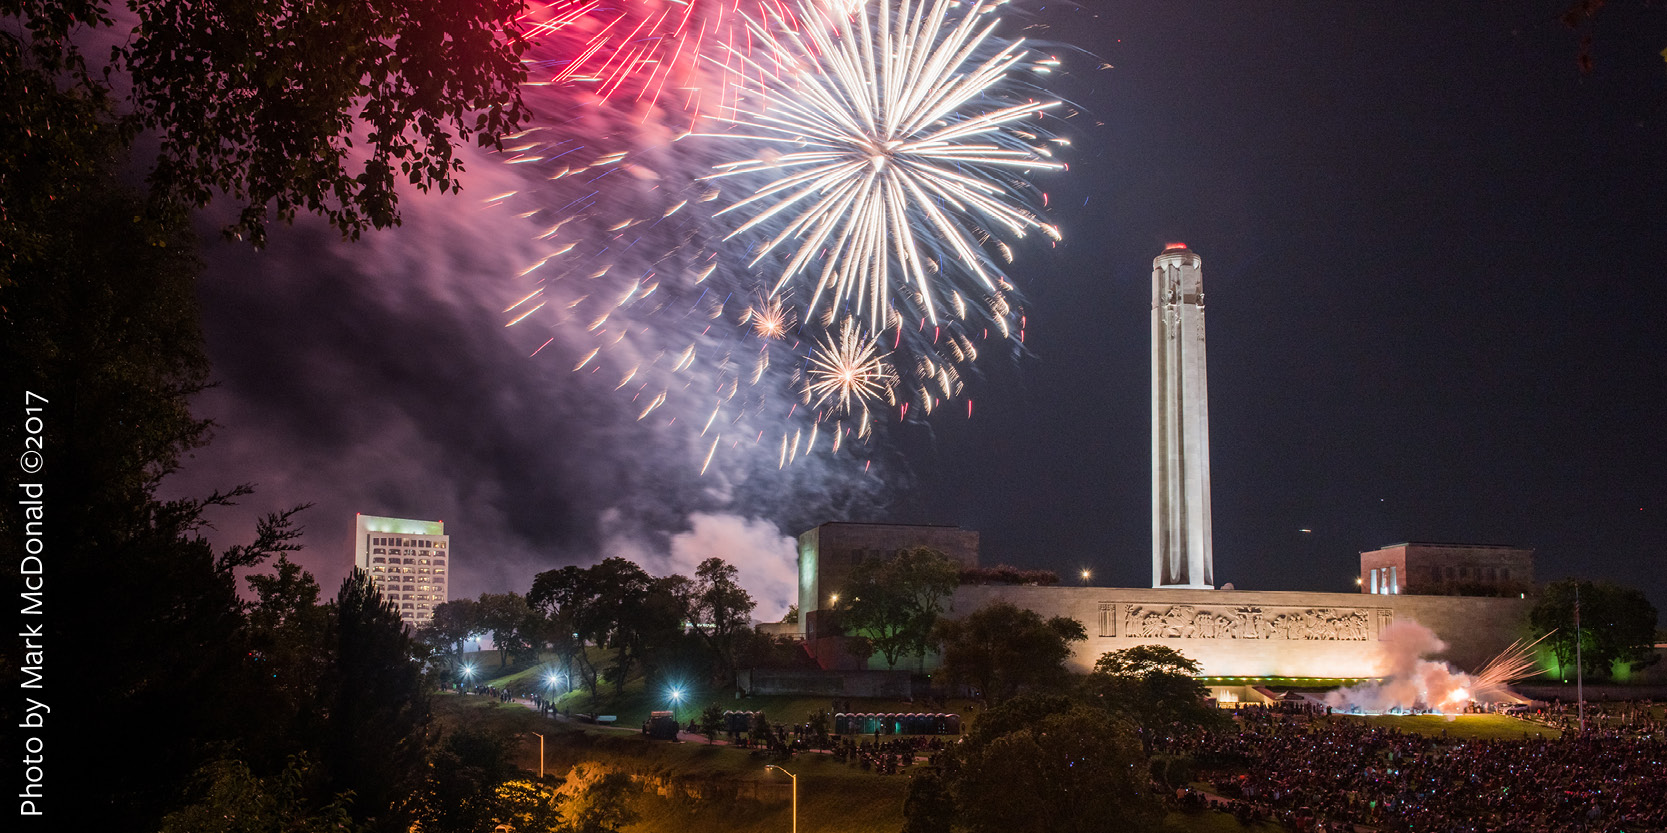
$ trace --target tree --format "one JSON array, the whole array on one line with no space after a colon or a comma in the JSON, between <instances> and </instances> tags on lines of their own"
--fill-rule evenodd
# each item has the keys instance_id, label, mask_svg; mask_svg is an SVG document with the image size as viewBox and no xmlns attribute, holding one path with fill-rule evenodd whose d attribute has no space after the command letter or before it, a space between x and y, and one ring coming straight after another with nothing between
<instances>
[{"instance_id":1,"label":"tree","mask_svg":"<svg viewBox=\"0 0 1667 833\"><path fill-rule=\"evenodd\" d=\"M447 601L435 606L431 620L419 630L418 637L438 653L443 653L451 657L454 668L462 664L465 643L485 632L478 601L464 598Z\"/></svg>"},{"instance_id":2,"label":"tree","mask_svg":"<svg viewBox=\"0 0 1667 833\"><path fill-rule=\"evenodd\" d=\"M1653 649L1658 613L1639 589L1603 582L1566 579L1546 585L1529 615L1530 626L1536 637L1549 634L1544 643L1550 647L1558 663L1558 675L1565 679L1576 658L1576 633L1580 636L1580 657L1586 675L1603 680L1612 674L1617 664L1625 664L1633 673L1658 661ZM1575 603L1577 591L1579 600L1578 627Z\"/></svg>"},{"instance_id":3,"label":"tree","mask_svg":"<svg viewBox=\"0 0 1667 833\"><path fill-rule=\"evenodd\" d=\"M304 788L311 771L305 755L292 757L283 772L267 778L257 777L243 761L223 760L206 765L199 773L203 793L194 802L164 817L159 828L162 833L323 833L350 829L351 821L346 808L351 805L351 796L339 796L326 805L315 807L308 802Z\"/></svg>"},{"instance_id":4,"label":"tree","mask_svg":"<svg viewBox=\"0 0 1667 833\"><path fill-rule=\"evenodd\" d=\"M1072 643L1086 640L1086 633L1080 622L1066 617L1055 617L1045 620L1034 611L1019 608L1007 602L997 602L976 610L962 619L940 621L934 632L934 639L941 647L944 673L952 680L975 687L986 703L999 704L1027 686L1040 689L1062 687L1070 675L1063 664L1072 654Z\"/></svg>"},{"instance_id":5,"label":"tree","mask_svg":"<svg viewBox=\"0 0 1667 833\"><path fill-rule=\"evenodd\" d=\"M531 612L523 596L513 592L496 594L482 593L477 602L480 628L484 632L492 632L494 645L500 651L500 667L507 665L507 658L512 653L524 653L532 646L526 630L527 620Z\"/></svg>"},{"instance_id":6,"label":"tree","mask_svg":"<svg viewBox=\"0 0 1667 833\"><path fill-rule=\"evenodd\" d=\"M571 670L576 667L592 697L596 697L597 675L586 650L586 644L601 644L607 632L607 621L590 571L576 566L569 566L537 574L527 597L529 606L544 616L549 623L549 633L570 635L569 640L555 642L558 651L565 650L564 665Z\"/></svg>"},{"instance_id":7,"label":"tree","mask_svg":"<svg viewBox=\"0 0 1667 833\"><path fill-rule=\"evenodd\" d=\"M931 645L931 632L945 598L955 591L959 568L957 563L937 551L926 547L901 551L891 559L867 559L853 568L845 586L839 591L846 600L840 607L841 622L852 635L863 638L886 658L888 667L895 667L898 660L906 654L922 657Z\"/></svg>"},{"instance_id":8,"label":"tree","mask_svg":"<svg viewBox=\"0 0 1667 833\"><path fill-rule=\"evenodd\" d=\"M255 573L245 579L256 598L248 613L250 657L264 684L246 689L244 706L263 719L251 723L245 735L249 759L268 768L287 756L306 752L300 744L307 733L303 727L316 719L311 713L314 692L330 672L330 652L324 648L330 625L328 609L319 602L320 588L313 576L280 552L272 573Z\"/></svg>"},{"instance_id":9,"label":"tree","mask_svg":"<svg viewBox=\"0 0 1667 833\"><path fill-rule=\"evenodd\" d=\"M329 796L352 791L354 820L369 831L406 831L417 814L431 740L429 706L420 668L412 657L412 642L393 605L381 597L367 572L355 568L344 581L331 608L331 631L326 644L333 654L332 673L318 691L318 713L325 716L318 742L325 788Z\"/></svg>"},{"instance_id":10,"label":"tree","mask_svg":"<svg viewBox=\"0 0 1667 833\"><path fill-rule=\"evenodd\" d=\"M974 833L1068 833L1110 830L1155 831L1162 818L1162 806L1150 786L1144 755L1130 728L1106 713L1061 696L1037 697L1026 695L990 710L962 743L937 756L926 772L917 776L904 806L908 833L941 833L958 828Z\"/></svg>"},{"instance_id":11,"label":"tree","mask_svg":"<svg viewBox=\"0 0 1667 833\"><path fill-rule=\"evenodd\" d=\"M706 670L708 665L700 638L690 633L688 626L695 603L693 582L683 575L673 575L652 579L626 632L634 662L642 666L645 684L652 689L660 686L667 680L687 680Z\"/></svg>"},{"instance_id":12,"label":"tree","mask_svg":"<svg viewBox=\"0 0 1667 833\"><path fill-rule=\"evenodd\" d=\"M123 142L145 128L158 140L149 178L157 202L200 207L221 192L243 205L237 221L228 231L262 244L268 219L290 220L299 208L322 215L346 236L398 224L396 183L455 192L461 164L455 150L470 139L493 148L528 115L518 90L527 73L519 58L527 45L517 22L521 0L468 0L450 3L406 3L378 0L354 4L351 15L335 4L264 3L257 0L207 0L184 4L159 0L131 0L121 22L132 30L114 33L108 65L89 67L77 44L88 41L83 29L118 29L110 0L2 0L0 14L21 24L4 36L7 77L33 72L32 96L47 99L75 90L90 101L105 102L119 89L129 112L117 125Z\"/></svg>"},{"instance_id":13,"label":"tree","mask_svg":"<svg viewBox=\"0 0 1667 833\"><path fill-rule=\"evenodd\" d=\"M561 800L556 790L544 784L528 779L517 779L500 784L497 793L501 813L495 821L518 833L565 833L561 808Z\"/></svg>"},{"instance_id":14,"label":"tree","mask_svg":"<svg viewBox=\"0 0 1667 833\"><path fill-rule=\"evenodd\" d=\"M717 734L725 726L724 710L718 703L710 703L701 712L698 719L698 727L702 735L707 736L709 744L715 742Z\"/></svg>"},{"instance_id":15,"label":"tree","mask_svg":"<svg viewBox=\"0 0 1667 833\"><path fill-rule=\"evenodd\" d=\"M1178 722L1198 726L1220 726L1228 719L1205 701L1209 691L1195 676L1202 669L1200 664L1168 646L1139 645L1103 654L1085 683L1088 692L1111 711L1125 715L1142 727L1154 729Z\"/></svg>"},{"instance_id":16,"label":"tree","mask_svg":"<svg viewBox=\"0 0 1667 833\"><path fill-rule=\"evenodd\" d=\"M628 774L609 770L595 763L586 762L573 767L558 793L562 798L562 814L568 821L572 833L617 833L621 827L634 821L638 815L630 804L631 783Z\"/></svg>"},{"instance_id":17,"label":"tree","mask_svg":"<svg viewBox=\"0 0 1667 833\"><path fill-rule=\"evenodd\" d=\"M757 604L736 580L739 571L733 566L716 557L706 559L697 568L692 603L692 620L716 659L726 684L733 684L735 679L737 639L745 632L751 630L751 613Z\"/></svg>"},{"instance_id":18,"label":"tree","mask_svg":"<svg viewBox=\"0 0 1667 833\"><path fill-rule=\"evenodd\" d=\"M641 567L623 558L611 557L590 568L589 582L595 593L595 603L599 618L606 628L605 645L615 651L612 667L607 672L610 680L614 683L616 696L623 693L623 686L635 662L637 634L634 630L653 580Z\"/></svg>"},{"instance_id":19,"label":"tree","mask_svg":"<svg viewBox=\"0 0 1667 833\"><path fill-rule=\"evenodd\" d=\"M432 749L427 777L420 804L420 828L431 833L471 833L492 829L494 823L512 812L503 799L501 788L520 772L512 760L514 740L504 733L464 726L444 736Z\"/></svg>"}]
</instances>

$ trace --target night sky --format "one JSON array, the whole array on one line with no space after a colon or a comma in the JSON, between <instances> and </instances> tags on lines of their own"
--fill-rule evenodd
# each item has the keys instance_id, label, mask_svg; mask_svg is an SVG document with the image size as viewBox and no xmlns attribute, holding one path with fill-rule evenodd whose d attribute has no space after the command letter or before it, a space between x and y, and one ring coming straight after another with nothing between
<instances>
[{"instance_id":1,"label":"night sky","mask_svg":"<svg viewBox=\"0 0 1667 833\"><path fill-rule=\"evenodd\" d=\"M792 579L788 537L824 520L949 523L980 531L984 562L1094 573L1096 585L1150 585L1149 309L1151 260L1169 242L1184 242L1202 257L1207 301L1215 578L1243 589L1354 590L1358 551L1407 540L1533 546L1542 581L1571 575L1637 584L1666 609L1667 335L1667 61L1667 11L1613 3L1596 22L1591 72L1577 66L1578 35L1556 19L1567 0L1481 3L1210 2L1018 4L1006 22L1066 61L1053 92L1082 113L1057 126L1071 141L1068 175L1037 177L1066 241L1023 248L1010 272L1028 300L1027 356L987 351L964 405L890 430L867 473L851 458L778 472L771 448L748 476L698 477L679 433L639 423L632 404L574 375L564 346L527 358L553 332L502 326L529 248L513 217L481 205L509 176L494 160L473 154L461 197L408 196L405 226L347 245L312 220L275 231L269 251L212 241L202 295L217 387L198 402L218 435L167 487L180 495L245 481L259 485L253 500L215 517L221 544L250 536L252 514L308 501L305 563L330 590L346 574L354 512L444 519L460 557L454 595L526 589L535 571L625 553L661 574L713 553L740 562L763 596Z\"/></svg>"}]
</instances>

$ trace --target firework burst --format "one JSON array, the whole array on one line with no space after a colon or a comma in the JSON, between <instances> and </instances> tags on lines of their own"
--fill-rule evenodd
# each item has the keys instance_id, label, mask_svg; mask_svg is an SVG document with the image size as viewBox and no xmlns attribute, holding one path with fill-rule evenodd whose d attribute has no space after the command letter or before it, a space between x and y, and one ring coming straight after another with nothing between
<instances>
[{"instance_id":1,"label":"firework burst","mask_svg":"<svg viewBox=\"0 0 1667 833\"><path fill-rule=\"evenodd\" d=\"M740 56L747 51L746 15L770 14L791 21L793 12L778 0L554 0L548 3L532 2L523 18L529 39L549 47L534 65L534 85L572 86L591 91L605 101L643 103L693 114L716 112L733 103L736 75L744 70Z\"/></svg>"},{"instance_id":2,"label":"firework burst","mask_svg":"<svg viewBox=\"0 0 1667 833\"><path fill-rule=\"evenodd\" d=\"M758 149L754 157L720 164L715 179L742 177L765 183L719 214L750 215L728 237L773 231L756 249L753 266L779 253L786 262L773 282L778 293L802 276L813 276L807 318L823 303L847 302L879 332L894 309L903 317L937 325L945 312L964 319L972 305L1010 334L1011 307L997 257L1010 260L1011 248L999 235L1019 239L1034 231L1059 236L1026 205L1034 190L1022 177L1027 171L1060 169L1044 135L1017 127L1060 102L1009 99L1013 73L1028 56L1021 42L996 43L994 4L965 5L949 0L876 0L869 9L841 15L813 2L800 7L797 20L771 14L748 25L768 60L737 55L756 82L738 104L742 111L720 137L732 147Z\"/></svg>"},{"instance_id":3,"label":"firework burst","mask_svg":"<svg viewBox=\"0 0 1667 833\"><path fill-rule=\"evenodd\" d=\"M853 319L842 321L837 337L824 338L810 355L805 392L806 402L818 408L831 404L831 410L837 415L863 414L865 430L868 423L866 416L869 403L884 400L890 403L895 376L885 354L881 354L877 342L863 334Z\"/></svg>"},{"instance_id":4,"label":"firework burst","mask_svg":"<svg viewBox=\"0 0 1667 833\"><path fill-rule=\"evenodd\" d=\"M792 310L786 306L781 297L761 297L745 314L742 324L750 323L754 334L763 339L781 339L796 325L796 319Z\"/></svg>"}]
</instances>

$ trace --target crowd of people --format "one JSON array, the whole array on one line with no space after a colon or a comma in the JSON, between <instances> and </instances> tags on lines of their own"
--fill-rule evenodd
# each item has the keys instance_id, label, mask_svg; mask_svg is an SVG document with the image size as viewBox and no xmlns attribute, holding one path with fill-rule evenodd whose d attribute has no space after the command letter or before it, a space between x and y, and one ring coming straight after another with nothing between
<instances>
[{"instance_id":1,"label":"crowd of people","mask_svg":"<svg viewBox=\"0 0 1667 833\"><path fill-rule=\"evenodd\" d=\"M1615 730L1554 738L1475 740L1405 733L1352 720L1291 720L1272 714L1244 714L1238 731L1218 732L1179 728L1152 737L1154 753L1192 756L1200 779L1208 782L1241 814L1264 809L1296 829L1350 829L1356 823L1383 831L1467 831L1501 833L1552 831L1667 831L1667 744L1658 733Z\"/></svg>"},{"instance_id":2,"label":"crowd of people","mask_svg":"<svg viewBox=\"0 0 1667 833\"><path fill-rule=\"evenodd\" d=\"M477 685L470 687L461 682L456 682L454 686L456 691L461 694L469 694L493 697L506 704L512 700L513 696L509 688L484 685Z\"/></svg>"},{"instance_id":3,"label":"crowd of people","mask_svg":"<svg viewBox=\"0 0 1667 833\"><path fill-rule=\"evenodd\" d=\"M879 740L857 740L851 737L842 737L834 746L832 753L836 760L882 775L892 775L907 769L922 755L929 755L944 748L944 742L938 737L902 736Z\"/></svg>"}]
</instances>

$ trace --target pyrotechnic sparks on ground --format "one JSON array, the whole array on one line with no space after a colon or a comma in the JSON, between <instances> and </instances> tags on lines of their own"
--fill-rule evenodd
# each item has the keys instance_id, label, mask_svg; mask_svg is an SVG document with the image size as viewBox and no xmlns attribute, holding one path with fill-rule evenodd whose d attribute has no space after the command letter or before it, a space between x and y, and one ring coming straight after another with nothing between
<instances>
[{"instance_id":1,"label":"pyrotechnic sparks on ground","mask_svg":"<svg viewBox=\"0 0 1667 833\"><path fill-rule=\"evenodd\" d=\"M1473 677L1472 695L1476 699L1509 699L1518 701L1522 699L1509 691L1509 684L1532 675L1535 671L1534 648L1552 634L1548 633L1530 642L1525 639L1519 639L1482 667Z\"/></svg>"},{"instance_id":2,"label":"pyrotechnic sparks on ground","mask_svg":"<svg viewBox=\"0 0 1667 833\"><path fill-rule=\"evenodd\" d=\"M1012 315L1000 267L988 247L1010 261L1011 248L993 229L1017 239L1034 230L1059 238L1025 203L1034 190L1020 177L1026 171L1059 169L1044 134L1018 125L1060 104L1056 101L1010 101L1007 96L1016 67L1029 58L1020 41L999 45L992 39L995 4L963 4L947 0L875 0L870 9L844 16L810 4L799 11L805 26L773 12L749 25L763 59L739 56L755 80L738 104L742 112L718 138L728 147L756 151L753 157L720 164L715 178L765 179L751 194L720 212L752 215L727 236L736 238L757 230L769 235L751 258L755 267L777 252L791 252L773 283L779 293L802 275L815 274L805 315L813 315L821 303L849 302L875 332L884 329L894 307L904 318L938 325L944 312L964 319L972 306L1007 332Z\"/></svg>"},{"instance_id":3,"label":"pyrotechnic sparks on ground","mask_svg":"<svg viewBox=\"0 0 1667 833\"><path fill-rule=\"evenodd\" d=\"M846 319L841 324L837 339L831 337L821 341L810 356L805 400L818 409L830 403L838 415L865 414L869 403L884 399L890 402L894 378L892 370L873 339L863 335L853 319Z\"/></svg>"}]
</instances>

